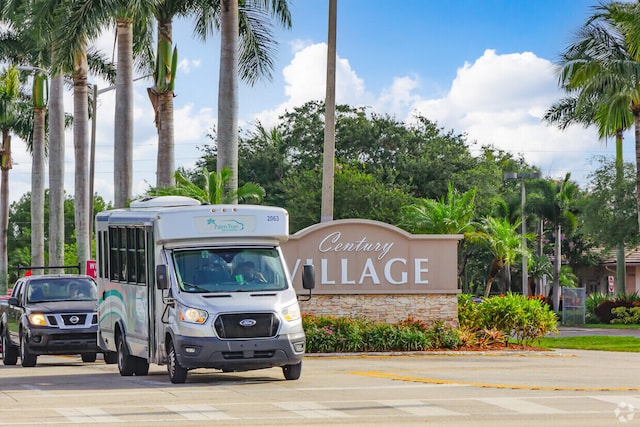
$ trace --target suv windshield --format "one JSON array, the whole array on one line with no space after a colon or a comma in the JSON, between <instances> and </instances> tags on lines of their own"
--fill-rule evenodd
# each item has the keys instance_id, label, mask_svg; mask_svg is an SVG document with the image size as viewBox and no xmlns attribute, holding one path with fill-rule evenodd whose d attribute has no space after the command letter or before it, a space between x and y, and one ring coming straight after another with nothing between
<instances>
[{"instance_id":1,"label":"suv windshield","mask_svg":"<svg viewBox=\"0 0 640 427\"><path fill-rule=\"evenodd\" d=\"M95 301L97 298L97 292L95 283L90 279L83 277L67 277L59 278L50 278L34 279L29 282L27 289L29 302L58 301L78 300L79 301Z\"/></svg>"},{"instance_id":2,"label":"suv windshield","mask_svg":"<svg viewBox=\"0 0 640 427\"><path fill-rule=\"evenodd\" d=\"M173 259L181 290L194 293L217 292L268 291L285 289L287 285L286 278L278 250L271 248L241 248L233 249L216 249L176 250L173 254Z\"/></svg>"}]
</instances>

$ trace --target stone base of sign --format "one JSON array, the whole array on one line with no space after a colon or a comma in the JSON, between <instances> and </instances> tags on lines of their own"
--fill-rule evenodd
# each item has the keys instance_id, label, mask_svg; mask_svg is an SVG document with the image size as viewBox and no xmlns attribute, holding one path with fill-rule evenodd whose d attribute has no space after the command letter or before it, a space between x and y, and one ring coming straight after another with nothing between
<instances>
[{"instance_id":1,"label":"stone base of sign","mask_svg":"<svg viewBox=\"0 0 640 427\"><path fill-rule=\"evenodd\" d=\"M316 316L325 316L363 318L388 323L397 323L410 317L421 320L429 324L440 321L458 325L458 313L457 294L413 294L409 295L395 294L359 294L355 295L313 295L309 301L300 301L300 308L303 313L309 313Z\"/></svg>"}]
</instances>

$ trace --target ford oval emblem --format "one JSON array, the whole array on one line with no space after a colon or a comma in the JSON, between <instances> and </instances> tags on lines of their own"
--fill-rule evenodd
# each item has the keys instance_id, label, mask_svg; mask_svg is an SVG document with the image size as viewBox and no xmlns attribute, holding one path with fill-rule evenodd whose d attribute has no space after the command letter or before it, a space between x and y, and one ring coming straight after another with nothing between
<instances>
[{"instance_id":1,"label":"ford oval emblem","mask_svg":"<svg viewBox=\"0 0 640 427\"><path fill-rule=\"evenodd\" d=\"M255 326L257 322L253 319L244 319L239 322L239 324L240 326L245 327L250 327Z\"/></svg>"},{"instance_id":2,"label":"ford oval emblem","mask_svg":"<svg viewBox=\"0 0 640 427\"><path fill-rule=\"evenodd\" d=\"M79 317L74 315L75 316L71 316L69 319L70 322L75 325L76 324L80 321Z\"/></svg>"}]
</instances>

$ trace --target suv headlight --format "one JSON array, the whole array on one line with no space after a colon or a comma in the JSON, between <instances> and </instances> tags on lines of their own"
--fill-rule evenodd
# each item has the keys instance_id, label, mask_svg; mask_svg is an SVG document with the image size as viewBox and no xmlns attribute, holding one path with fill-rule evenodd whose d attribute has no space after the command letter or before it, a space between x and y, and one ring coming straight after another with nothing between
<instances>
[{"instance_id":1,"label":"suv headlight","mask_svg":"<svg viewBox=\"0 0 640 427\"><path fill-rule=\"evenodd\" d=\"M208 317L208 312L204 310L197 309L181 305L179 309L180 320L189 323L201 324L205 323Z\"/></svg>"},{"instance_id":2,"label":"suv headlight","mask_svg":"<svg viewBox=\"0 0 640 427\"><path fill-rule=\"evenodd\" d=\"M293 321L300 319L301 315L300 310L298 304L294 304L283 308L281 311L282 316L285 320L290 322Z\"/></svg>"},{"instance_id":3,"label":"suv headlight","mask_svg":"<svg viewBox=\"0 0 640 427\"><path fill-rule=\"evenodd\" d=\"M44 314L40 313L33 313L28 316L29 323L36 326L48 326L48 323L46 318Z\"/></svg>"}]
</instances>

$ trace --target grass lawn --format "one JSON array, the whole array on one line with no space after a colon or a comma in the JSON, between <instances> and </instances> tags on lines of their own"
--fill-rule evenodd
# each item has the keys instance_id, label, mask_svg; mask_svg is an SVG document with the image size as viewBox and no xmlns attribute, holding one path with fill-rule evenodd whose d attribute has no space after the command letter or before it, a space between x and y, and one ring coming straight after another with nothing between
<instances>
[{"instance_id":1,"label":"grass lawn","mask_svg":"<svg viewBox=\"0 0 640 427\"><path fill-rule=\"evenodd\" d=\"M593 336L563 337L549 337L541 338L539 342L535 341L535 345L543 348L556 349L570 349L593 350L628 352L640 352L640 338L625 336Z\"/></svg>"}]
</instances>

